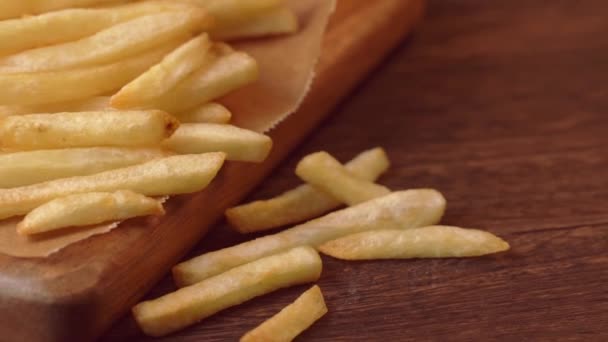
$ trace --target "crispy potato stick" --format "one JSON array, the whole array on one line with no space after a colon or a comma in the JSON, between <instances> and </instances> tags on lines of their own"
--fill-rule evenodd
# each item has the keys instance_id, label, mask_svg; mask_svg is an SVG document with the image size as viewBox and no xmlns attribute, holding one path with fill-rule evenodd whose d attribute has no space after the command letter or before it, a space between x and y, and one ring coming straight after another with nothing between
<instances>
[{"instance_id":1,"label":"crispy potato stick","mask_svg":"<svg viewBox=\"0 0 608 342\"><path fill-rule=\"evenodd\" d=\"M58 230L64 228L85 226L114 221L120 221L141 216L154 215L159 216L164 214L163 206L158 200L129 191L123 190L112 193L100 192L77 194L59 198L44 204L27 214L17 226L18 233L22 235L33 235Z\"/></svg>"},{"instance_id":2,"label":"crispy potato stick","mask_svg":"<svg viewBox=\"0 0 608 342\"><path fill-rule=\"evenodd\" d=\"M316 285L305 292L292 303L283 309L277 314L243 336L239 342L274 342L291 341L328 312L321 289Z\"/></svg>"},{"instance_id":3,"label":"crispy potato stick","mask_svg":"<svg viewBox=\"0 0 608 342\"><path fill-rule=\"evenodd\" d=\"M139 108L161 109L171 113L178 113L196 107L201 104L211 101L256 80L258 76L258 66L256 61L250 56L245 53L239 52L231 52L218 58L208 66L200 69L189 76L170 91L162 96L152 101L137 103L130 103L126 105L113 100L111 105L117 108L126 109L134 107Z\"/></svg>"},{"instance_id":4,"label":"crispy potato stick","mask_svg":"<svg viewBox=\"0 0 608 342\"><path fill-rule=\"evenodd\" d=\"M123 107L137 107L139 103L145 103L159 97L175 87L178 83L198 69L202 67L205 63L210 63L209 51L212 43L209 39L208 35L205 33L195 38L194 38L166 56L161 62L153 67L125 86L116 94L112 98L113 103L119 104Z\"/></svg>"},{"instance_id":5,"label":"crispy potato stick","mask_svg":"<svg viewBox=\"0 0 608 342\"><path fill-rule=\"evenodd\" d=\"M172 135L179 126L177 119L162 111L152 110L150 111L126 111L122 112L114 111L45 114L33 114L0 118L0 146L25 150L77 147L116 146L132 147L141 146L158 146L160 142Z\"/></svg>"},{"instance_id":6,"label":"crispy potato stick","mask_svg":"<svg viewBox=\"0 0 608 342\"><path fill-rule=\"evenodd\" d=\"M273 235L269 235L231 247L204 254L185 262L176 265L173 269L174 280L178 286L186 286L224 272L229 269L269 255L278 253L291 248L304 245L318 246L328 241L347 235L363 231L379 229L405 229L436 224L444 213L446 201L439 192L429 189L418 189L397 192L354 206L327 215Z\"/></svg>"},{"instance_id":7,"label":"crispy potato stick","mask_svg":"<svg viewBox=\"0 0 608 342\"><path fill-rule=\"evenodd\" d=\"M304 157L297 165L295 173L303 180L329 194L340 201L349 205L355 205L390 193L390 189L359 178L350 172L334 158L326 152L317 152Z\"/></svg>"},{"instance_id":8,"label":"crispy potato stick","mask_svg":"<svg viewBox=\"0 0 608 342\"><path fill-rule=\"evenodd\" d=\"M230 111L227 108L220 104L215 102L211 102L202 105L192 110L186 111L175 116L183 123L209 123L226 124L230 122L232 115Z\"/></svg>"},{"instance_id":9,"label":"crispy potato stick","mask_svg":"<svg viewBox=\"0 0 608 342\"><path fill-rule=\"evenodd\" d=\"M431 226L406 230L380 230L363 232L342 237L321 245L318 249L325 254L339 259L350 260L393 259L471 257L501 252L509 249L509 244L500 238L488 232L474 229L468 229L446 226Z\"/></svg>"},{"instance_id":10,"label":"crispy potato stick","mask_svg":"<svg viewBox=\"0 0 608 342\"><path fill-rule=\"evenodd\" d=\"M282 288L304 283L315 281L319 278L322 268L322 262L317 252L309 247L298 247L282 253L266 257L232 269L216 276L164 296L155 300L143 302L135 306L132 311L137 323L146 334L152 336L162 336L186 327L229 307L240 304L253 298Z\"/></svg>"},{"instance_id":11,"label":"crispy potato stick","mask_svg":"<svg viewBox=\"0 0 608 342\"><path fill-rule=\"evenodd\" d=\"M269 12L251 19L252 20L242 23L237 23L232 26L222 27L211 31L212 37L216 40L221 40L225 41L242 39L247 38L260 37L283 34L292 33L298 31L298 19L294 12L286 7L281 7L272 10Z\"/></svg>"},{"instance_id":12,"label":"crispy potato stick","mask_svg":"<svg viewBox=\"0 0 608 342\"><path fill-rule=\"evenodd\" d=\"M195 0L195 2L207 10L215 19L217 27L231 26L237 23L247 22L252 18L259 16L272 10L280 6L284 3L284 0Z\"/></svg>"},{"instance_id":13,"label":"crispy potato stick","mask_svg":"<svg viewBox=\"0 0 608 342\"><path fill-rule=\"evenodd\" d=\"M340 206L340 202L329 195L307 184L303 184L274 198L256 201L229 209L225 213L226 218L235 229L242 233L249 233L267 230L278 227L301 222L318 217ZM361 179L375 181L380 175L388 170L390 163L383 148L375 148L361 153L345 165L346 169Z\"/></svg>"},{"instance_id":14,"label":"crispy potato stick","mask_svg":"<svg viewBox=\"0 0 608 342\"><path fill-rule=\"evenodd\" d=\"M37 207L56 198L74 194L92 192L109 192L121 190L130 190L148 196L157 196L172 195L196 192L204 189L215 176L223 164L225 157L224 152L195 155L189 155L175 156L154 160L141 164L91 175L60 179L18 188L8 189L0 189L0 219L26 214Z\"/></svg>"},{"instance_id":15,"label":"crispy potato stick","mask_svg":"<svg viewBox=\"0 0 608 342\"><path fill-rule=\"evenodd\" d=\"M130 0L54 0L50 1L40 0L4 0L0 2L0 20L4 19L21 17L22 16L43 13L61 9L76 7L85 7L110 4L123 3Z\"/></svg>"},{"instance_id":16,"label":"crispy potato stick","mask_svg":"<svg viewBox=\"0 0 608 342\"><path fill-rule=\"evenodd\" d=\"M97 147L95 148L83 148L50 150L19 152L0 154L0 188L9 188L29 185L56 179L88 175L105 171L129 166L168 156L170 153L157 149L108 148Z\"/></svg>"},{"instance_id":17,"label":"crispy potato stick","mask_svg":"<svg viewBox=\"0 0 608 342\"><path fill-rule=\"evenodd\" d=\"M90 9L67 9L40 15L4 21L0 21L0 55L4 55L30 49L48 45L69 42L92 35L99 31L109 27L141 16L170 11L191 9L195 6L185 3L178 3L171 1L150 1L148 2L140 2L117 7Z\"/></svg>"},{"instance_id":18,"label":"crispy potato stick","mask_svg":"<svg viewBox=\"0 0 608 342\"><path fill-rule=\"evenodd\" d=\"M32 73L0 74L0 102L4 105L35 105L83 99L104 94L119 89L153 65L157 64L166 54L180 44L183 40L177 40L142 55L137 56L112 64L94 67L89 67L71 70Z\"/></svg>"},{"instance_id":19,"label":"crispy potato stick","mask_svg":"<svg viewBox=\"0 0 608 342\"><path fill-rule=\"evenodd\" d=\"M264 161L270 152L272 145L272 141L268 136L231 125L204 123L182 124L172 136L163 142L162 146L167 149L179 153L185 154L213 152L221 151L226 153L228 160L254 162L260 162Z\"/></svg>"},{"instance_id":20,"label":"crispy potato stick","mask_svg":"<svg viewBox=\"0 0 608 342\"><path fill-rule=\"evenodd\" d=\"M71 101L55 103L35 105L24 105L0 106L0 117L15 115L49 113L72 112L108 111L112 111L117 110L110 106L110 97L104 96L99 96Z\"/></svg>"},{"instance_id":21,"label":"crispy potato stick","mask_svg":"<svg viewBox=\"0 0 608 342\"><path fill-rule=\"evenodd\" d=\"M187 34L196 32L210 26L211 20L204 10L195 8L184 11L174 11L140 17L111 27L91 36L77 41L43 47L0 58L0 72L11 73L45 71L71 69L78 67L95 66L116 62L182 37Z\"/></svg>"}]
</instances>

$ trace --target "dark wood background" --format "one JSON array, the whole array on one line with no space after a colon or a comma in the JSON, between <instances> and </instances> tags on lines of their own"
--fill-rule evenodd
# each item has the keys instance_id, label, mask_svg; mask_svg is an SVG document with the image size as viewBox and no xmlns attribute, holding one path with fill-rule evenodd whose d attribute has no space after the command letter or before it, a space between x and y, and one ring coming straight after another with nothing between
<instances>
[{"instance_id":1,"label":"dark wood background","mask_svg":"<svg viewBox=\"0 0 608 342\"><path fill-rule=\"evenodd\" d=\"M343 341L470 340L608 340L608 19L608 2L602 0L568 1L518 0L500 1L430 0L427 18L413 37L407 41L315 132L249 199L268 198L300 183L292 171L303 154L326 149L344 162L363 149L379 145L386 148L394 165L380 181L393 189L433 187L442 191L449 201L445 224L487 229L507 239L513 247L508 253L476 259L389 261L350 263L324 258L324 272L320 281L330 313L302 336L301 340ZM225 311L163 341L233 341L296 298L307 285L277 292ZM192 255L238 242L241 238L220 224ZM144 340L128 317L107 333L106 341ZM151 299L173 289L169 277L148 295Z\"/></svg>"}]
</instances>

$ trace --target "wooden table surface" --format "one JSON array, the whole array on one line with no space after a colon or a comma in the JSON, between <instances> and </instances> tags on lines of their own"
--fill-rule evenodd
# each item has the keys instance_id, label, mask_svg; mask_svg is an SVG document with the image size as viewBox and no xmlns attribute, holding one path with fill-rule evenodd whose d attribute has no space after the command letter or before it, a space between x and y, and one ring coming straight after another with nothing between
<instances>
[{"instance_id":1,"label":"wooden table surface","mask_svg":"<svg viewBox=\"0 0 608 342\"><path fill-rule=\"evenodd\" d=\"M379 181L393 189L431 187L441 190L449 201L444 224L485 228L507 239L513 247L508 253L475 259L384 261L349 263L324 257L324 272L319 283L326 297L330 313L302 336L301 340L327 341L486 340L608 340L608 39L607 2L602 0L568 1L516 1L430 0L427 18L413 38L407 41L280 168L251 195L250 199L268 198L300 183L293 173L296 162L307 153L326 149L344 162L363 149L380 145L387 149L394 167ZM163 341L232 341L296 298L308 285L276 292L223 312ZM241 238L220 224L192 255L237 243ZM149 341L139 334L128 317L113 328L104 339L110 341L133 340ZM150 295L150 299L173 289L168 277Z\"/></svg>"}]
</instances>

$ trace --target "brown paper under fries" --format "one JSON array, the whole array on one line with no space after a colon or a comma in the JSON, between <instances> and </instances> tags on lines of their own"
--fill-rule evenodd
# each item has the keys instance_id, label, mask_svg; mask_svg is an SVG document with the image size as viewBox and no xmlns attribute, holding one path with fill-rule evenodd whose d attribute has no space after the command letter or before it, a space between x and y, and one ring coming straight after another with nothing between
<instances>
[{"instance_id":1,"label":"brown paper under fries","mask_svg":"<svg viewBox=\"0 0 608 342\"><path fill-rule=\"evenodd\" d=\"M321 44L328 20L335 6L335 0L288 0L289 5L297 12L301 26L299 32L292 35L246 41L234 43L235 49L247 52L257 59L260 67L260 80L220 100L233 112L235 125L261 132L266 132L297 110L309 89L314 76L314 70L321 51ZM115 223L86 228L44 239L31 240L16 233L17 219L0 221L0 253L21 257L45 257L71 244L92 236L109 232L119 224Z\"/></svg>"}]
</instances>

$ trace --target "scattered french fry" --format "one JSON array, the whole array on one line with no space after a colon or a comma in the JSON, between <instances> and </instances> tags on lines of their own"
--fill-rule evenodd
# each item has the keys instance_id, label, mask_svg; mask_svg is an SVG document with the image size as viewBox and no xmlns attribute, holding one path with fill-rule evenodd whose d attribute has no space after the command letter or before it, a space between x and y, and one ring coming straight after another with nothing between
<instances>
[{"instance_id":1,"label":"scattered french fry","mask_svg":"<svg viewBox=\"0 0 608 342\"><path fill-rule=\"evenodd\" d=\"M41 47L5 57L0 58L0 72L16 73L72 69L77 67L98 66L116 62L133 56L184 36L201 30L211 25L211 19L204 10L194 8L186 11L174 11L139 17L108 28L93 35L73 42Z\"/></svg>"},{"instance_id":2,"label":"scattered french fry","mask_svg":"<svg viewBox=\"0 0 608 342\"><path fill-rule=\"evenodd\" d=\"M227 210L225 214L227 219L236 230L242 233L249 233L267 230L316 218L340 206L340 201L308 184L303 184L276 197L266 200L262 200L238 206ZM346 169L361 179L373 182L382 174L388 170L390 162L383 148L375 148L361 153L345 165Z\"/></svg>"},{"instance_id":3,"label":"scattered french fry","mask_svg":"<svg viewBox=\"0 0 608 342\"><path fill-rule=\"evenodd\" d=\"M279 254L269 256L237 267L193 285L186 287L157 299L140 303L133 308L133 314L138 324L147 335L154 336L163 336L195 323L220 311L229 307L240 304L253 298L286 287L315 281L319 278L322 268L322 262L317 252L309 247L298 247Z\"/></svg>"},{"instance_id":4,"label":"scattered french fry","mask_svg":"<svg viewBox=\"0 0 608 342\"><path fill-rule=\"evenodd\" d=\"M73 194L92 192L109 192L121 190L130 190L148 196L157 196L172 195L196 192L204 189L215 176L223 164L225 157L224 152L195 155L174 156L150 161L142 164L85 176L60 179L18 188L6 189L0 189L0 219L26 214L30 211L43 204L57 198Z\"/></svg>"},{"instance_id":5,"label":"scattered french fry","mask_svg":"<svg viewBox=\"0 0 608 342\"><path fill-rule=\"evenodd\" d=\"M35 105L84 99L105 94L120 88L160 61L169 52L181 44L184 40L178 39L150 52L114 63L102 66L88 67L69 70L33 73L0 74L0 102L4 105Z\"/></svg>"},{"instance_id":6,"label":"scattered french fry","mask_svg":"<svg viewBox=\"0 0 608 342\"><path fill-rule=\"evenodd\" d=\"M119 221L141 216L155 215L159 216L164 214L163 206L158 200L129 191L124 190L111 193L97 192L71 195L53 200L38 207L25 216L17 226L18 233L24 235L33 235L55 231L62 228L86 226L114 221Z\"/></svg>"},{"instance_id":7,"label":"scattered french fry","mask_svg":"<svg viewBox=\"0 0 608 342\"><path fill-rule=\"evenodd\" d=\"M93 148L83 148L29 151L0 154L0 188L10 188L30 185L55 179L89 175L109 170L121 168L146 162L151 160L169 156L169 153L158 149L134 148L110 148L97 147Z\"/></svg>"},{"instance_id":8,"label":"scattered french fry","mask_svg":"<svg viewBox=\"0 0 608 342\"><path fill-rule=\"evenodd\" d=\"M177 286L187 286L221 273L232 268L272 254L278 253L293 247L305 245L318 246L328 241L347 235L368 230L383 229L406 229L437 224L444 213L446 202L444 197L437 191L430 189L417 189L397 192L364 203L335 212L273 235L269 235L231 247L208 253L202 255L176 265L173 269L173 276Z\"/></svg>"},{"instance_id":9,"label":"scattered french fry","mask_svg":"<svg viewBox=\"0 0 608 342\"><path fill-rule=\"evenodd\" d=\"M49 13L4 21L0 21L0 56L49 45L63 43L80 39L112 26L141 16L179 10L187 10L195 8L192 4L169 1L147 1L106 8L67 9ZM2 1L5 2L23 2L19 1ZM56 1L47 1L51 4ZM5 13L0 12L0 16Z\"/></svg>"},{"instance_id":10,"label":"scattered french fry","mask_svg":"<svg viewBox=\"0 0 608 342\"><path fill-rule=\"evenodd\" d=\"M383 186L358 178L350 172L334 158L326 152L317 152L304 157L297 165L295 173L303 180L329 194L340 201L349 205L355 205L390 193L389 189Z\"/></svg>"},{"instance_id":11,"label":"scattered french fry","mask_svg":"<svg viewBox=\"0 0 608 342\"><path fill-rule=\"evenodd\" d=\"M213 62L208 53L212 44L207 34L202 34L186 43L169 54L159 63L122 88L119 92L112 97L112 103L120 107L132 108L145 107L145 104L163 95L173 88L182 80L205 64Z\"/></svg>"},{"instance_id":12,"label":"scattered french fry","mask_svg":"<svg viewBox=\"0 0 608 342\"><path fill-rule=\"evenodd\" d=\"M269 36L282 34L295 33L298 29L298 19L294 12L285 7L279 7L259 16L255 17L249 21L242 23L237 23L232 26L222 27L211 31L211 34L214 39L228 41L248 38Z\"/></svg>"},{"instance_id":13,"label":"scattered french fry","mask_svg":"<svg viewBox=\"0 0 608 342\"><path fill-rule=\"evenodd\" d=\"M291 341L327 313L327 308L320 288L316 285L305 292L292 303L283 309L277 314L243 336L239 342L278 342Z\"/></svg>"},{"instance_id":14,"label":"scattered french fry","mask_svg":"<svg viewBox=\"0 0 608 342\"><path fill-rule=\"evenodd\" d=\"M230 122L232 115L230 111L227 108L220 104L215 102L211 102L202 105L191 110L182 113L175 116L183 123L208 123L227 124Z\"/></svg>"},{"instance_id":15,"label":"scattered french fry","mask_svg":"<svg viewBox=\"0 0 608 342\"><path fill-rule=\"evenodd\" d=\"M112 4L128 2L130 0L63 0L59 1L55 0L51 1L31 0L5 0L0 2L0 20L11 18L17 18L26 15L38 14L56 10L75 7L77 8Z\"/></svg>"},{"instance_id":16,"label":"scattered french fry","mask_svg":"<svg viewBox=\"0 0 608 342\"><path fill-rule=\"evenodd\" d=\"M446 226L430 226L405 230L379 230L363 232L345 236L321 245L318 249L325 254L339 259L350 260L395 259L422 258L438 258L471 257L501 252L509 249L509 244L500 238L488 232L474 229L468 229Z\"/></svg>"},{"instance_id":17,"label":"scattered french fry","mask_svg":"<svg viewBox=\"0 0 608 342\"><path fill-rule=\"evenodd\" d=\"M149 146L157 146L165 139L171 136L179 126L178 120L163 111L154 110L150 111L128 111L122 112L112 111L23 115L0 118L0 146L27 150L78 147L113 146L126 147Z\"/></svg>"},{"instance_id":18,"label":"scattered french fry","mask_svg":"<svg viewBox=\"0 0 608 342\"><path fill-rule=\"evenodd\" d=\"M37 105L24 105L0 106L0 117L15 115L35 114L46 113L75 112L107 111L116 110L110 106L110 97L102 96L88 98L71 101Z\"/></svg>"},{"instance_id":19,"label":"scattered french fry","mask_svg":"<svg viewBox=\"0 0 608 342\"><path fill-rule=\"evenodd\" d=\"M257 63L252 57L245 53L239 52L229 52L221 56L207 67L203 67L189 76L170 91L159 98L145 104L138 104L138 107L164 110L170 113L178 113L198 106L213 100L254 81L258 76L258 68ZM123 109L128 109L129 107L117 102L112 101L112 106ZM221 44L218 48L224 50Z\"/></svg>"},{"instance_id":20,"label":"scattered french fry","mask_svg":"<svg viewBox=\"0 0 608 342\"><path fill-rule=\"evenodd\" d=\"M217 27L221 27L234 26L234 24L247 22L254 18L270 11L282 5L285 0L193 0L198 4L204 8L215 18Z\"/></svg>"},{"instance_id":21,"label":"scattered french fry","mask_svg":"<svg viewBox=\"0 0 608 342\"><path fill-rule=\"evenodd\" d=\"M211 124L202 123L198 124L182 124L172 136L163 142L163 147L174 152L188 154L220 151L225 152L228 160L254 162L260 162L264 161L270 152L272 145L272 141L268 136L231 125L219 124Z\"/></svg>"}]
</instances>

